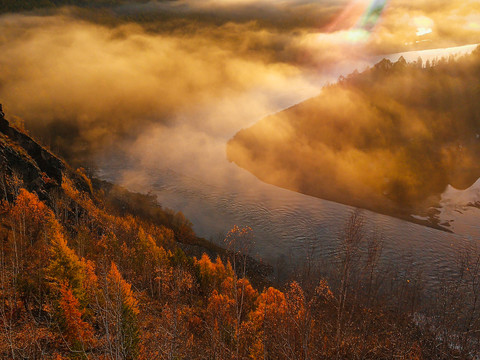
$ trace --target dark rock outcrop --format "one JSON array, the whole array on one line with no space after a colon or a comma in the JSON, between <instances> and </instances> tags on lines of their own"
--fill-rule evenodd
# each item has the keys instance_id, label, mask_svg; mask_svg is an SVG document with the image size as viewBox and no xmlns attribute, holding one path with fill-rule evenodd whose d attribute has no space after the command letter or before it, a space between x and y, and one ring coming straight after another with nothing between
<instances>
[{"instance_id":1,"label":"dark rock outcrop","mask_svg":"<svg viewBox=\"0 0 480 360\"><path fill-rule=\"evenodd\" d=\"M50 193L55 189L61 190L63 176L67 171L71 179L83 189L89 189L88 185L84 179L66 166L64 162L41 145L24 132L12 126L6 118L0 105L0 197L9 200L14 198L15 187L14 182L20 182L23 187L30 191L37 193L40 199L50 203L51 198Z\"/></svg>"}]
</instances>

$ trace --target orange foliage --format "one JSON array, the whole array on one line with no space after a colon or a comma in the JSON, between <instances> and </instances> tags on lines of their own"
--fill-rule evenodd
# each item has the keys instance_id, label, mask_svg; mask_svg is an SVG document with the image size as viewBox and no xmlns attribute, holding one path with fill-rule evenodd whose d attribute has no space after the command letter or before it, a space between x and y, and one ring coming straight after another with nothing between
<instances>
[{"instance_id":1,"label":"orange foliage","mask_svg":"<svg viewBox=\"0 0 480 360\"><path fill-rule=\"evenodd\" d=\"M334 300L334 295L325 279L321 279L318 286L316 287L315 292L318 297L324 302L329 302L333 300Z\"/></svg>"},{"instance_id":2,"label":"orange foliage","mask_svg":"<svg viewBox=\"0 0 480 360\"><path fill-rule=\"evenodd\" d=\"M247 278L239 278L238 274L246 264L246 258L241 251L248 248L252 239L251 229L234 227L227 236L226 242L237 255L224 263L219 256L213 262L206 253L199 259L188 259L174 244L173 230L142 221L133 216L113 216L97 204L98 200L78 191L70 180L66 179L62 185L65 195L57 201L65 201L65 219L58 218L36 195L21 188L14 205L0 204L0 230L6 246L2 248L2 290L0 298L5 314L0 314L0 358L9 358L8 335L24 348L24 343L40 344L29 339L58 339L58 334L26 332L21 326L35 317L28 325L32 330L48 317L48 324L42 329L55 329L48 314L56 313L67 347L57 344L48 345L50 353L45 356L56 356L59 360L69 350L81 351L88 349L94 358L160 358L168 353L170 358L194 358L201 353L209 358L298 359L331 358L335 336L334 320L337 302L325 279L321 281L309 298L298 283L292 282L284 293L270 286L259 294ZM353 345L343 345L346 353L359 354L374 342L385 348L395 348L394 336L383 333L371 336L363 349L361 345L361 329L348 329L352 333L345 336ZM410 358L421 358L424 344L416 343L403 353ZM89 259L82 258L69 246L70 234L77 235L83 231L78 252ZM375 316L375 309L365 309L360 315L386 324L385 315ZM95 270L110 262L110 270L101 277L102 289ZM145 329L145 319L151 319L151 328ZM139 289L138 300L131 284ZM68 222L75 212L75 225ZM148 341L148 352L143 348Z\"/></svg>"},{"instance_id":3,"label":"orange foliage","mask_svg":"<svg viewBox=\"0 0 480 360\"><path fill-rule=\"evenodd\" d=\"M251 314L252 318L255 322L260 323L267 319L273 323L277 323L279 325L278 323L286 312L287 310L287 305L284 293L270 286L266 291L262 292L258 298L256 303L257 307L255 311Z\"/></svg>"},{"instance_id":4,"label":"orange foliage","mask_svg":"<svg viewBox=\"0 0 480 360\"><path fill-rule=\"evenodd\" d=\"M59 305L64 322L64 333L65 338L70 345L77 347L80 345L83 347L92 345L95 341L93 329L91 325L83 320L82 319L84 311L80 309L80 304L70 288L63 284L60 289L61 296L59 301Z\"/></svg>"},{"instance_id":5,"label":"orange foliage","mask_svg":"<svg viewBox=\"0 0 480 360\"><path fill-rule=\"evenodd\" d=\"M79 296L83 291L83 284L86 272L85 267L86 263L81 261L74 251L68 247L65 239L62 233L56 232L51 240L51 245L50 249L51 253L51 260L47 270L49 278L53 285L57 287L66 282L73 290L76 296ZM91 278L91 271L89 270Z\"/></svg>"},{"instance_id":6,"label":"orange foliage","mask_svg":"<svg viewBox=\"0 0 480 360\"><path fill-rule=\"evenodd\" d=\"M38 223L44 222L52 214L50 210L46 207L44 203L40 201L37 195L28 191L27 189L22 188L19 193L12 208L12 212L13 216L20 220L21 219L26 218L30 221Z\"/></svg>"},{"instance_id":7,"label":"orange foliage","mask_svg":"<svg viewBox=\"0 0 480 360\"><path fill-rule=\"evenodd\" d=\"M270 286L268 289L261 293L257 300L256 309L250 313L250 319L252 326L257 334L256 339L252 345L251 356L254 359L260 359L264 357L264 354L269 352L274 345L280 343L276 338L280 331L284 330L287 311L287 305L284 293Z\"/></svg>"},{"instance_id":8,"label":"orange foliage","mask_svg":"<svg viewBox=\"0 0 480 360\"><path fill-rule=\"evenodd\" d=\"M199 261L195 257L194 259L195 264L199 271L201 285L205 292L209 292L214 289L218 289L222 282L228 277L232 277L234 273L229 262L225 268L225 266L219 256L216 261L212 262L207 254L204 253Z\"/></svg>"},{"instance_id":9,"label":"orange foliage","mask_svg":"<svg viewBox=\"0 0 480 360\"><path fill-rule=\"evenodd\" d=\"M209 298L207 309L210 318L216 326L220 326L225 327L234 325L234 311L235 301L227 295L220 293L215 289Z\"/></svg>"},{"instance_id":10,"label":"orange foliage","mask_svg":"<svg viewBox=\"0 0 480 360\"><path fill-rule=\"evenodd\" d=\"M236 225L227 233L224 241L228 249L238 254L244 254L242 255L248 254L253 244L253 232L252 228L247 226L240 228Z\"/></svg>"},{"instance_id":11,"label":"orange foliage","mask_svg":"<svg viewBox=\"0 0 480 360\"><path fill-rule=\"evenodd\" d=\"M159 283L160 291L163 296L171 300L175 299L175 301L179 303L182 301L182 297L186 294L192 289L194 284L194 280L191 274L187 271L181 268L167 267L163 267L160 271L160 275L156 279Z\"/></svg>"},{"instance_id":12,"label":"orange foliage","mask_svg":"<svg viewBox=\"0 0 480 360\"><path fill-rule=\"evenodd\" d=\"M134 315L139 313L138 307L138 303L131 289L131 285L126 281L123 278L118 269L116 265L112 262L110 270L108 276L108 281L111 287L120 294L122 303L126 306L133 311Z\"/></svg>"},{"instance_id":13,"label":"orange foliage","mask_svg":"<svg viewBox=\"0 0 480 360\"><path fill-rule=\"evenodd\" d=\"M255 306L255 302L258 296L258 292L253 288L248 279L244 278L240 279L237 279L233 277L227 277L222 283L220 288L220 292L224 294L228 294L232 299L236 299L237 305L237 311L241 312L241 318L243 319L244 315L249 313ZM234 288L236 282L236 291Z\"/></svg>"},{"instance_id":14,"label":"orange foliage","mask_svg":"<svg viewBox=\"0 0 480 360\"><path fill-rule=\"evenodd\" d=\"M82 262L83 282L83 287L87 296L91 296L97 291L98 285L98 279L96 274L95 273L95 265L92 261L83 259L80 261Z\"/></svg>"},{"instance_id":15,"label":"orange foliage","mask_svg":"<svg viewBox=\"0 0 480 360\"><path fill-rule=\"evenodd\" d=\"M15 226L19 231L20 235L29 239L31 244L39 238L40 233L44 230L45 226L53 217L53 213L44 203L40 201L37 195L21 188L13 206L11 207L10 212L12 218L17 226Z\"/></svg>"},{"instance_id":16,"label":"orange foliage","mask_svg":"<svg viewBox=\"0 0 480 360\"><path fill-rule=\"evenodd\" d=\"M167 255L165 251L162 247L157 245L157 243L153 237L148 233L147 234L141 226L138 231L138 251L140 252L142 257L145 262L149 262L154 264L165 263L167 260Z\"/></svg>"},{"instance_id":17,"label":"orange foliage","mask_svg":"<svg viewBox=\"0 0 480 360\"><path fill-rule=\"evenodd\" d=\"M300 285L296 282L292 282L289 287L288 291L286 294L286 298L288 306L288 310L294 321L300 321L304 317L307 310L306 307L306 302L304 293Z\"/></svg>"}]
</instances>

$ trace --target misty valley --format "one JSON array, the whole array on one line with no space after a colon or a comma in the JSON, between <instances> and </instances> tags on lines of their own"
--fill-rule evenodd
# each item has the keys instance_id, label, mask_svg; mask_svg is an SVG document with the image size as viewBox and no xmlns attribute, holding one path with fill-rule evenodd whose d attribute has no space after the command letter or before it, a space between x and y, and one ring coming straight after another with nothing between
<instances>
[{"instance_id":1,"label":"misty valley","mask_svg":"<svg viewBox=\"0 0 480 360\"><path fill-rule=\"evenodd\" d=\"M478 359L480 352L480 165L480 5L479 1L339 0L131 0L62 0L0 1L0 359L426 359Z\"/></svg>"}]
</instances>

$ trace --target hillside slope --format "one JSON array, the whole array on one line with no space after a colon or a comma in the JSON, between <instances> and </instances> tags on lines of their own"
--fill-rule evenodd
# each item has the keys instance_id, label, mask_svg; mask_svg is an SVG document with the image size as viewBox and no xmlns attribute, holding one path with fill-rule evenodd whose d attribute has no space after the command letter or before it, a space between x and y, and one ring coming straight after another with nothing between
<instances>
[{"instance_id":1,"label":"hillside slope","mask_svg":"<svg viewBox=\"0 0 480 360\"><path fill-rule=\"evenodd\" d=\"M0 359L122 359L286 359L392 359L474 358L479 349L479 318L476 289L471 289L471 281L478 283L480 271L474 267L475 255L462 262L470 275L444 284L432 297L423 295L421 277L414 268L400 269L381 266L381 241L366 236L361 215L353 212L340 239L339 251L329 267L319 269L311 259L304 265L299 264L290 281L276 288L267 286L264 272L267 268L246 256L253 237L251 229L234 227L224 239L228 252L195 237L188 222L181 214L161 209L152 197L133 193L109 183L89 179L81 169L73 170L64 162L0 116ZM214 261L205 253L220 254Z\"/></svg>"},{"instance_id":2,"label":"hillside slope","mask_svg":"<svg viewBox=\"0 0 480 360\"><path fill-rule=\"evenodd\" d=\"M466 189L480 177L480 90L478 82L480 75L480 49L458 60L443 59L423 67L421 61L408 65L402 57L397 63L384 60L361 74L355 73L324 89L320 95L262 120L251 127L238 132L228 144L227 151L229 159L269 183L314 196L404 218L416 222L423 221L412 218L411 214L432 215L442 193L449 184L460 189ZM438 226L432 217L427 225Z\"/></svg>"},{"instance_id":3,"label":"hillside slope","mask_svg":"<svg viewBox=\"0 0 480 360\"><path fill-rule=\"evenodd\" d=\"M221 266L224 277L232 272L231 267L225 268L220 257L227 258L236 255L230 250L225 250L195 235L188 220L181 214L159 206L154 197L131 192L108 182L88 179L83 169L73 170L62 160L38 143L23 130L10 125L5 118L0 105L0 236L2 240L0 268L1 285L0 300L0 358L60 358L73 356L77 358L156 358L160 349L155 342L149 344L151 334L141 331L140 328L160 321L162 307L167 299L174 300L175 306L180 306L180 298L187 289L195 298L200 296L199 282L203 276L199 266ZM248 257L242 257L247 270L242 274L257 284L263 284L270 268ZM115 301L119 301L121 312L116 314ZM211 263L208 254L213 258L218 257L216 263ZM151 312L157 312L157 316L149 317Z\"/></svg>"}]
</instances>

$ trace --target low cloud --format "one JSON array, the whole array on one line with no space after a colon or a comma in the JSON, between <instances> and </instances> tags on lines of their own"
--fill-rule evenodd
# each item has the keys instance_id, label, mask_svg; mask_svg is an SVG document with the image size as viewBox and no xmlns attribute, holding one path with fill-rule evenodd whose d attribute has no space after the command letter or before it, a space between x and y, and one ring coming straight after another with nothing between
<instances>
[{"instance_id":1,"label":"low cloud","mask_svg":"<svg viewBox=\"0 0 480 360\"><path fill-rule=\"evenodd\" d=\"M191 37L147 33L140 26L131 24L110 28L83 21L73 21L67 16L37 17L11 16L0 20L0 50L3 56L0 60L0 97L5 104L8 113L24 118L28 126L37 132L50 131L48 126L69 126L83 143L94 146L120 136L138 135L148 124L157 123L170 125L177 112L211 101L215 98L242 92L260 86L274 87L286 77L296 76L299 72L296 67L286 63L263 60L263 56L251 57L236 53L230 48L217 43L214 38L202 34Z\"/></svg>"},{"instance_id":2,"label":"low cloud","mask_svg":"<svg viewBox=\"0 0 480 360\"><path fill-rule=\"evenodd\" d=\"M61 9L45 15L4 15L0 17L0 99L10 117L21 117L32 132L72 159L78 157L81 162L103 153L106 149L125 150L143 163L153 162L151 153L168 155L186 163L196 163L190 143L198 147L214 146L207 153L217 154L230 136L264 116L314 95L323 83L358 67L361 71L375 55L415 48L417 40L428 40L422 45L461 45L474 39L480 32L476 25L480 12L478 1L473 0L448 2L428 1L412 2L405 0L390 0L382 17L370 35L360 41L351 35L355 24L368 5L369 1L293 0L279 2L244 0L179 0L126 4L100 13L72 8ZM417 37L419 26L426 22L433 32ZM181 138L185 140L174 155L172 150ZM352 6L357 10L345 13L345 9ZM160 144L154 139L163 139Z\"/></svg>"}]
</instances>

